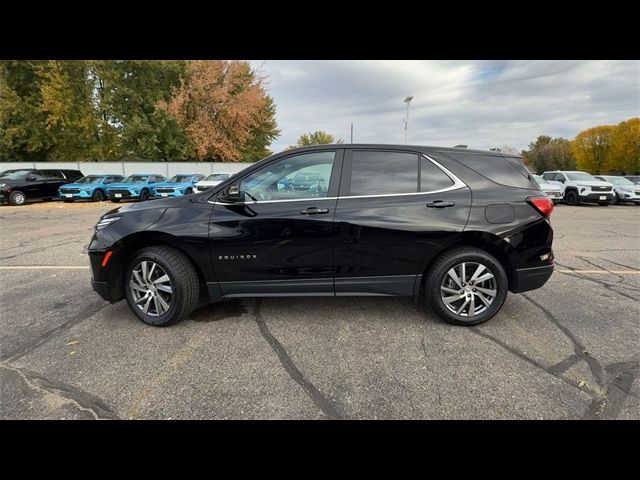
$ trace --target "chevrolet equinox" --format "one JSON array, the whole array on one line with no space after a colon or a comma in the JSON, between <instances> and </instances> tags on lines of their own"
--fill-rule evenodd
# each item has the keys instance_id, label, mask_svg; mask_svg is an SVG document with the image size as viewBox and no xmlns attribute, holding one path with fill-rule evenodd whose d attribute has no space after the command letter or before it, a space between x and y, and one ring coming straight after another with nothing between
<instances>
[{"instance_id":1,"label":"chevrolet equinox","mask_svg":"<svg viewBox=\"0 0 640 480\"><path fill-rule=\"evenodd\" d=\"M518 293L541 287L553 273L552 231L549 219L554 203L541 191L520 158L491 152L452 148L379 145L322 145L286 151L262 160L208 190L198 194L123 206L101 216L89 246L93 289L111 303L125 298L134 314L147 325L167 326L187 317L198 305L233 297L401 295L412 296L424 295L434 312L445 321L458 325L476 325L489 319L500 310L509 291Z\"/></svg>"}]
</instances>

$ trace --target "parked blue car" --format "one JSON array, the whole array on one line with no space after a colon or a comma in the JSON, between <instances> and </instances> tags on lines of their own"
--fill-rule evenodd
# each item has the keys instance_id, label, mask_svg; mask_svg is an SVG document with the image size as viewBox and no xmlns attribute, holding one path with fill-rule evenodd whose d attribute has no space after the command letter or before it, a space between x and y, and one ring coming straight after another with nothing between
<instances>
[{"instance_id":1,"label":"parked blue car","mask_svg":"<svg viewBox=\"0 0 640 480\"><path fill-rule=\"evenodd\" d=\"M164 182L153 185L152 190L152 195L155 197L166 197L187 195L193 193L195 183L204 179L206 175L198 174L178 174Z\"/></svg>"},{"instance_id":2,"label":"parked blue car","mask_svg":"<svg viewBox=\"0 0 640 480\"><path fill-rule=\"evenodd\" d=\"M108 185L107 190L108 199L114 202L118 202L123 199L137 199L141 201L147 200L151 195L151 189L157 183L165 181L166 177L155 174L135 174L127 177L121 182Z\"/></svg>"},{"instance_id":3,"label":"parked blue car","mask_svg":"<svg viewBox=\"0 0 640 480\"><path fill-rule=\"evenodd\" d=\"M124 177L122 175L107 174L103 175L89 175L85 176L73 183L65 184L59 187L58 192L59 197L66 202L71 202L82 199L96 201L104 201L107 197L106 192L107 186L113 183L122 181Z\"/></svg>"}]
</instances>

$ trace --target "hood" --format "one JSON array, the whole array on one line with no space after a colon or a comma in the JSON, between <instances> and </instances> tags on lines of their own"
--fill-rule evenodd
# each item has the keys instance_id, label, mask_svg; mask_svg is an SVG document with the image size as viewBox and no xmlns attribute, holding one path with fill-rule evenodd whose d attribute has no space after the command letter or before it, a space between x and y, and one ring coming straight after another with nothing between
<instances>
[{"instance_id":1,"label":"hood","mask_svg":"<svg viewBox=\"0 0 640 480\"><path fill-rule=\"evenodd\" d=\"M190 186L193 184L190 182L158 182L151 185L154 188L162 187L175 188L181 188L181 187L185 188Z\"/></svg>"},{"instance_id":2,"label":"hood","mask_svg":"<svg viewBox=\"0 0 640 480\"><path fill-rule=\"evenodd\" d=\"M114 213L125 213L135 211L149 210L156 209L164 211L167 208L183 206L185 204L190 201L190 196L183 196L179 197L170 197L152 200L144 202L130 203L124 205L114 210L109 212L109 214Z\"/></svg>"},{"instance_id":3,"label":"hood","mask_svg":"<svg viewBox=\"0 0 640 480\"><path fill-rule=\"evenodd\" d=\"M79 189L95 187L101 184L89 183L67 183L69 184L64 184L59 188L81 188Z\"/></svg>"},{"instance_id":4,"label":"hood","mask_svg":"<svg viewBox=\"0 0 640 480\"><path fill-rule=\"evenodd\" d=\"M210 180L212 181L201 180L201 181L195 183L196 186L214 186L218 185L224 181L226 180Z\"/></svg>"},{"instance_id":5,"label":"hood","mask_svg":"<svg viewBox=\"0 0 640 480\"><path fill-rule=\"evenodd\" d=\"M126 183L118 182L116 183L111 183L107 185L107 189L114 188L125 188L123 189L132 188L145 186L148 184L144 182L138 183Z\"/></svg>"},{"instance_id":6,"label":"hood","mask_svg":"<svg viewBox=\"0 0 640 480\"><path fill-rule=\"evenodd\" d=\"M614 187L611 183L598 180L590 181L592 180L578 180L574 182L579 186L595 186Z\"/></svg>"}]
</instances>

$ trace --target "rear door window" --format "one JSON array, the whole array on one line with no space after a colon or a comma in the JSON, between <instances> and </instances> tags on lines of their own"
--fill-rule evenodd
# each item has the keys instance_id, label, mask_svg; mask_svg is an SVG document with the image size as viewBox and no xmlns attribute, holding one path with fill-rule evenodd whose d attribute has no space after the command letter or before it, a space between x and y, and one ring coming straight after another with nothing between
<instances>
[{"instance_id":1,"label":"rear door window","mask_svg":"<svg viewBox=\"0 0 640 480\"><path fill-rule=\"evenodd\" d=\"M450 187L454 184L453 180L431 161L425 157L421 157L420 162L420 179L419 192L427 192L441 190Z\"/></svg>"},{"instance_id":2,"label":"rear door window","mask_svg":"<svg viewBox=\"0 0 640 480\"><path fill-rule=\"evenodd\" d=\"M355 196L414 193L418 192L418 155L413 153L382 151L353 150L351 161L351 180L348 195Z\"/></svg>"}]
</instances>

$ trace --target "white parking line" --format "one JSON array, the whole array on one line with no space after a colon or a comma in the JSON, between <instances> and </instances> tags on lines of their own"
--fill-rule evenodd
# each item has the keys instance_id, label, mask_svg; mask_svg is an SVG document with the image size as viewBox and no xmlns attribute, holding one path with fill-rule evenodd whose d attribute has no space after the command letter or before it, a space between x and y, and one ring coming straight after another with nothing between
<instances>
[{"instance_id":1,"label":"white parking line","mask_svg":"<svg viewBox=\"0 0 640 480\"><path fill-rule=\"evenodd\" d=\"M594 269L590 270L580 270L560 269L555 270L560 273L568 273L591 274L608 274L606 273L615 274L623 274L621 275L627 274L629 275L640 274L640 271L626 270L598 270Z\"/></svg>"},{"instance_id":2,"label":"white parking line","mask_svg":"<svg viewBox=\"0 0 640 480\"><path fill-rule=\"evenodd\" d=\"M80 270L89 269L89 266L58 266L52 265L48 266L40 265L26 265L24 266L0 266L0 270L37 270L56 269L63 270L67 269L72 270Z\"/></svg>"}]
</instances>

